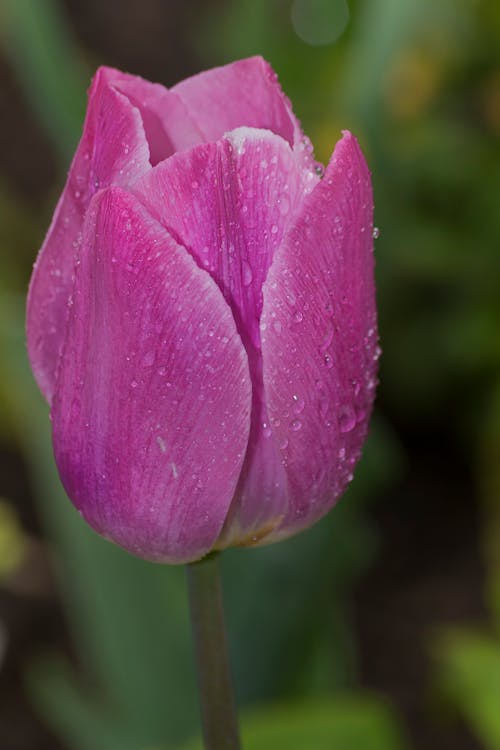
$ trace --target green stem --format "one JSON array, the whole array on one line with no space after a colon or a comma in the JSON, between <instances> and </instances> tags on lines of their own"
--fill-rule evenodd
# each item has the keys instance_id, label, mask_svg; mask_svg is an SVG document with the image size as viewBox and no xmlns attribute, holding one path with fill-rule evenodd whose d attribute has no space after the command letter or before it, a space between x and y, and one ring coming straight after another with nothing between
<instances>
[{"instance_id":1,"label":"green stem","mask_svg":"<svg viewBox=\"0 0 500 750\"><path fill-rule=\"evenodd\" d=\"M232 684L226 638L218 553L209 555L200 561L187 566L190 608L197 666L203 733L206 750L240 750L238 723Z\"/></svg>"}]
</instances>

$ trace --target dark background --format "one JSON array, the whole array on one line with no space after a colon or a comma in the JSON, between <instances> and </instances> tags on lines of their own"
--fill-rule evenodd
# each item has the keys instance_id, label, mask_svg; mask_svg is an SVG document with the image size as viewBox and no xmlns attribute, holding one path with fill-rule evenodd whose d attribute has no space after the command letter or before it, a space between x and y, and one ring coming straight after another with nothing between
<instances>
[{"instance_id":1,"label":"dark background","mask_svg":"<svg viewBox=\"0 0 500 750\"><path fill-rule=\"evenodd\" d=\"M23 340L24 297L32 263L47 226L80 131L89 76L102 62L169 85L199 70L259 52L272 63L322 161L327 160L342 127L357 133L372 169L380 236L376 248L382 354L379 393L370 439L353 485L338 507L318 527L274 548L225 554L224 582L238 697L242 707L280 705L295 713L326 700L334 707L349 699L356 732L367 731L332 748L500 749L500 211L500 6L496 1L364 0L347 4L336 0L189 1L1 0L0 15L0 748L7 750L111 749L176 747L196 732L197 717L182 571L139 563L94 537L64 499L53 468L46 411L29 375Z\"/></svg>"}]
</instances>

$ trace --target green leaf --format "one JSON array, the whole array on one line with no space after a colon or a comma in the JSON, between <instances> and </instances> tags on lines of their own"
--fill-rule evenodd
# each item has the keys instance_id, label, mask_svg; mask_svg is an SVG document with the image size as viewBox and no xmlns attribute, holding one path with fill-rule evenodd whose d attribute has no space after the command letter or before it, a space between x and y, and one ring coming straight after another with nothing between
<instances>
[{"instance_id":1,"label":"green leaf","mask_svg":"<svg viewBox=\"0 0 500 750\"><path fill-rule=\"evenodd\" d=\"M438 687L445 697L463 714L473 730L488 750L500 750L500 641L485 634L458 630L445 631L437 640L435 649L440 665L440 672L438 680Z\"/></svg>"},{"instance_id":2,"label":"green leaf","mask_svg":"<svg viewBox=\"0 0 500 750\"><path fill-rule=\"evenodd\" d=\"M85 91L89 82L89 76L80 51L67 26L58 0L3 0L2 17L2 40L25 92L28 101L47 131L65 165L71 156L82 126L85 109Z\"/></svg>"},{"instance_id":3,"label":"green leaf","mask_svg":"<svg viewBox=\"0 0 500 750\"><path fill-rule=\"evenodd\" d=\"M242 737L245 750L336 750L403 750L408 747L397 724L388 709L380 702L370 697L340 696L332 699L315 702L296 703L255 711L244 716L242 720ZM199 741L184 746L181 750L201 750L202 746Z\"/></svg>"}]
</instances>

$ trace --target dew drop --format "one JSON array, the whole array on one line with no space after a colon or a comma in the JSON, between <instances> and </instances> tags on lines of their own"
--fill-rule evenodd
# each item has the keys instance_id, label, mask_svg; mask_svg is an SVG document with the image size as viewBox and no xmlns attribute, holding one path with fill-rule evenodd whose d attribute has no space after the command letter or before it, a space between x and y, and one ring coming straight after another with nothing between
<instances>
[{"instance_id":1,"label":"dew drop","mask_svg":"<svg viewBox=\"0 0 500 750\"><path fill-rule=\"evenodd\" d=\"M263 434L265 438L267 438L271 437L272 433L272 431L268 423L264 422L262 425Z\"/></svg>"},{"instance_id":2,"label":"dew drop","mask_svg":"<svg viewBox=\"0 0 500 750\"><path fill-rule=\"evenodd\" d=\"M285 451L288 446L289 442L287 438L285 438L281 441L280 445L280 449Z\"/></svg>"},{"instance_id":3,"label":"dew drop","mask_svg":"<svg viewBox=\"0 0 500 750\"><path fill-rule=\"evenodd\" d=\"M341 433L347 433L352 431L356 424L356 415L354 409L349 405L345 405L340 408L339 415L339 428Z\"/></svg>"},{"instance_id":4,"label":"dew drop","mask_svg":"<svg viewBox=\"0 0 500 750\"><path fill-rule=\"evenodd\" d=\"M303 313L297 310L294 314L293 319L295 323L301 323L303 320Z\"/></svg>"},{"instance_id":5,"label":"dew drop","mask_svg":"<svg viewBox=\"0 0 500 750\"><path fill-rule=\"evenodd\" d=\"M299 414L302 413L305 407L305 402L302 398L295 394L293 396L294 403L293 410L295 414Z\"/></svg>"},{"instance_id":6,"label":"dew drop","mask_svg":"<svg viewBox=\"0 0 500 750\"><path fill-rule=\"evenodd\" d=\"M339 449L338 453L338 457L341 461L345 460L346 454L346 449L343 447Z\"/></svg>"},{"instance_id":7,"label":"dew drop","mask_svg":"<svg viewBox=\"0 0 500 750\"><path fill-rule=\"evenodd\" d=\"M136 380L132 380L130 383L131 388L133 388L133 389L137 388L138 384Z\"/></svg>"},{"instance_id":8,"label":"dew drop","mask_svg":"<svg viewBox=\"0 0 500 750\"><path fill-rule=\"evenodd\" d=\"M320 345L319 350L321 354L325 354L331 343L333 338L333 328L330 328L327 332L321 344Z\"/></svg>"},{"instance_id":9,"label":"dew drop","mask_svg":"<svg viewBox=\"0 0 500 750\"><path fill-rule=\"evenodd\" d=\"M280 212L282 216L286 216L289 212L290 208L290 202L289 198L285 195L283 195L278 201L278 207Z\"/></svg>"},{"instance_id":10,"label":"dew drop","mask_svg":"<svg viewBox=\"0 0 500 750\"><path fill-rule=\"evenodd\" d=\"M357 407L356 410L356 422L358 423L362 422L365 418L367 413L365 408L363 407Z\"/></svg>"},{"instance_id":11,"label":"dew drop","mask_svg":"<svg viewBox=\"0 0 500 750\"><path fill-rule=\"evenodd\" d=\"M278 226L275 224L271 226L271 232L273 235L277 234L278 230Z\"/></svg>"},{"instance_id":12,"label":"dew drop","mask_svg":"<svg viewBox=\"0 0 500 750\"><path fill-rule=\"evenodd\" d=\"M253 279L253 273L251 267L247 261L242 261L242 280L243 286L248 287L252 283Z\"/></svg>"},{"instance_id":13,"label":"dew drop","mask_svg":"<svg viewBox=\"0 0 500 750\"><path fill-rule=\"evenodd\" d=\"M145 367L150 367L153 365L155 358L155 353L153 350L149 350L144 356L142 360L142 365Z\"/></svg>"},{"instance_id":14,"label":"dew drop","mask_svg":"<svg viewBox=\"0 0 500 750\"><path fill-rule=\"evenodd\" d=\"M330 354L326 353L324 356L324 363L327 368L330 369L333 367L333 360Z\"/></svg>"},{"instance_id":15,"label":"dew drop","mask_svg":"<svg viewBox=\"0 0 500 750\"><path fill-rule=\"evenodd\" d=\"M324 176L324 171L325 173L324 167L320 164L319 163L315 165L314 170L314 171L317 176L321 178Z\"/></svg>"},{"instance_id":16,"label":"dew drop","mask_svg":"<svg viewBox=\"0 0 500 750\"><path fill-rule=\"evenodd\" d=\"M292 430L292 431L296 432L300 430L302 428L302 424L300 420L296 419L295 419L291 421L290 426Z\"/></svg>"},{"instance_id":17,"label":"dew drop","mask_svg":"<svg viewBox=\"0 0 500 750\"><path fill-rule=\"evenodd\" d=\"M373 229L372 235L373 239L378 239L380 235L380 230L379 228L375 226Z\"/></svg>"}]
</instances>

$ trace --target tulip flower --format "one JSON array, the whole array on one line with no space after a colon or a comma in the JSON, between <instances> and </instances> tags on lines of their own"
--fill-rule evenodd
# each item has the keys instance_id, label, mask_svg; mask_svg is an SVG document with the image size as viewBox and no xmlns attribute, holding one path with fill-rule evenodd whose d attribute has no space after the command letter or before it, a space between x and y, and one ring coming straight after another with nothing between
<instances>
[{"instance_id":1,"label":"tulip flower","mask_svg":"<svg viewBox=\"0 0 500 750\"><path fill-rule=\"evenodd\" d=\"M38 385L50 405L55 456L62 481L74 505L97 532L145 559L174 563L196 561L213 549L276 542L312 525L332 507L350 480L365 439L374 396L378 352L374 285L372 196L369 172L355 137L345 131L325 169L313 159L312 148L269 66L260 58L252 58L194 76L169 89L108 68L99 69L92 83L83 133L51 225L35 266L29 292L27 330L29 356Z\"/></svg>"}]
</instances>

